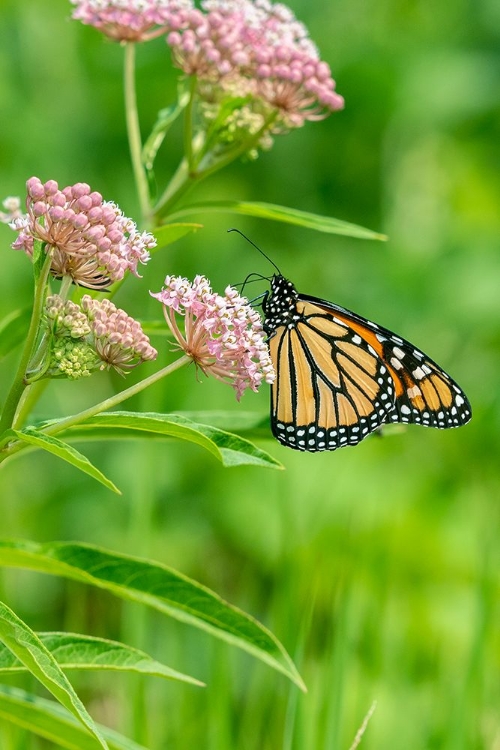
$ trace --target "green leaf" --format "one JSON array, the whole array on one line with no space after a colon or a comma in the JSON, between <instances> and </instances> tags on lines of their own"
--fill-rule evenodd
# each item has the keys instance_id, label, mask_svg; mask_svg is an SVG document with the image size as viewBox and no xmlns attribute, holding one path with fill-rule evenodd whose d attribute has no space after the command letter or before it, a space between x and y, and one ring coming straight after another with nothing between
<instances>
[{"instance_id":1,"label":"green leaf","mask_svg":"<svg viewBox=\"0 0 500 750\"><path fill-rule=\"evenodd\" d=\"M53 701L50 701L16 688L0 684L0 719L30 731L68 750L95 750L95 742L71 714ZM108 743L109 750L148 750L142 746L108 728L98 725L99 730Z\"/></svg>"},{"instance_id":2,"label":"green leaf","mask_svg":"<svg viewBox=\"0 0 500 750\"><path fill-rule=\"evenodd\" d=\"M52 655L32 630L10 609L4 603L0 602L0 639L25 666L34 677L68 710L80 721L95 738L91 747L99 746L107 750L107 744L68 680Z\"/></svg>"},{"instance_id":3,"label":"green leaf","mask_svg":"<svg viewBox=\"0 0 500 750\"><path fill-rule=\"evenodd\" d=\"M229 201L212 201L194 204L181 209L170 214L170 218L204 212L228 212L283 222L327 233L349 236L362 239L383 240L388 238L384 235L354 224L337 219L295 209L262 202Z\"/></svg>"},{"instance_id":4,"label":"green leaf","mask_svg":"<svg viewBox=\"0 0 500 750\"><path fill-rule=\"evenodd\" d=\"M30 445L44 450L64 460L103 484L109 489L121 495L120 490L95 467L91 463L85 456L68 444L55 437L49 436L32 427L28 427L22 430L11 430L12 434L22 441Z\"/></svg>"},{"instance_id":5,"label":"green leaf","mask_svg":"<svg viewBox=\"0 0 500 750\"><path fill-rule=\"evenodd\" d=\"M205 684L196 679L172 669L151 658L147 653L115 641L85 635L62 632L48 632L46 633L37 633L39 640L52 655L62 669L109 670L134 672L181 681L200 686ZM18 672L27 670L26 666L7 646L0 644L0 672Z\"/></svg>"},{"instance_id":6,"label":"green leaf","mask_svg":"<svg viewBox=\"0 0 500 750\"><path fill-rule=\"evenodd\" d=\"M253 618L225 601L212 591L167 566L127 555L109 552L92 545L60 542L41 544L24 541L0 540L0 566L26 568L69 578L105 589L123 598L146 604L169 616L205 631L246 651L286 676L301 688L305 689L302 680L284 647L270 631Z\"/></svg>"},{"instance_id":7,"label":"green leaf","mask_svg":"<svg viewBox=\"0 0 500 750\"><path fill-rule=\"evenodd\" d=\"M14 311L4 318L0 324L0 359L6 356L17 346L24 341L28 330L31 317L32 310L31 306Z\"/></svg>"},{"instance_id":8,"label":"green leaf","mask_svg":"<svg viewBox=\"0 0 500 750\"><path fill-rule=\"evenodd\" d=\"M189 91L181 87L179 91L178 101L170 106L159 111L157 119L143 147L142 154L142 160L147 171L151 171L158 151L171 126L183 111L189 101L190 96Z\"/></svg>"},{"instance_id":9,"label":"green leaf","mask_svg":"<svg viewBox=\"0 0 500 750\"><path fill-rule=\"evenodd\" d=\"M197 423L207 423L222 430L235 430L239 432L248 432L272 439L270 430L269 417L268 413L255 412L238 410L218 410L214 411L180 411L175 413Z\"/></svg>"},{"instance_id":10,"label":"green leaf","mask_svg":"<svg viewBox=\"0 0 500 750\"><path fill-rule=\"evenodd\" d=\"M203 228L203 224L186 222L184 223L174 223L166 224L152 231L157 241L157 246L153 249L153 253L171 244L191 232L195 232L199 229Z\"/></svg>"},{"instance_id":11,"label":"green leaf","mask_svg":"<svg viewBox=\"0 0 500 750\"><path fill-rule=\"evenodd\" d=\"M90 418L67 430L64 434L72 438L76 437L90 440L110 438L114 439L149 436L168 437L194 442L209 451L226 467L249 465L278 469L284 468L276 459L244 438L209 425L198 423L178 414L140 413L121 411L100 414ZM51 421L43 426L56 425L58 421Z\"/></svg>"},{"instance_id":12,"label":"green leaf","mask_svg":"<svg viewBox=\"0 0 500 750\"><path fill-rule=\"evenodd\" d=\"M33 253L32 257L34 278L35 278L35 282L38 282L43 270L45 262L50 263L47 255L45 251L45 244L38 240L34 240Z\"/></svg>"}]
</instances>

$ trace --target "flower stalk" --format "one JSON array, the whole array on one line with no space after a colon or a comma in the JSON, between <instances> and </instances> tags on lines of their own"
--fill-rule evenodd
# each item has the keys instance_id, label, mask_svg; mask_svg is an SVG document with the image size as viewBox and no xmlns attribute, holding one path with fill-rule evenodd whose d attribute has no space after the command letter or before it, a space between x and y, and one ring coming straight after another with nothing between
<instances>
[{"instance_id":1,"label":"flower stalk","mask_svg":"<svg viewBox=\"0 0 500 750\"><path fill-rule=\"evenodd\" d=\"M178 359L157 372L122 391L76 414L54 422L39 430L49 436L54 436L68 429L77 425L98 414L112 409L124 401L134 396L192 361L189 356L183 355ZM26 447L21 441L14 442L0 454L0 463ZM4 438L0 443L5 444L11 438Z\"/></svg>"},{"instance_id":2,"label":"flower stalk","mask_svg":"<svg viewBox=\"0 0 500 750\"><path fill-rule=\"evenodd\" d=\"M0 435L13 426L20 401L27 386L26 375L29 365L38 337L46 292L46 287L51 265L51 253L48 251L43 265L42 270L35 284L33 307L30 323L18 368L10 390L7 396L0 420Z\"/></svg>"},{"instance_id":3,"label":"flower stalk","mask_svg":"<svg viewBox=\"0 0 500 750\"><path fill-rule=\"evenodd\" d=\"M148 225L150 216L150 201L147 177L142 160L142 144L137 104L135 81L135 42L127 42L125 46L124 61L124 88L125 110L129 146L134 177L143 224Z\"/></svg>"}]
</instances>

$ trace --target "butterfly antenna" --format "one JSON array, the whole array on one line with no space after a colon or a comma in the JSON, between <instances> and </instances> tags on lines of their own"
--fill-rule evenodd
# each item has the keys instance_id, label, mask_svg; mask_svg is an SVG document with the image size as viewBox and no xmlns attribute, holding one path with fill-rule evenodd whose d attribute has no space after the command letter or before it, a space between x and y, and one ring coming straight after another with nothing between
<instances>
[{"instance_id":1,"label":"butterfly antenna","mask_svg":"<svg viewBox=\"0 0 500 750\"><path fill-rule=\"evenodd\" d=\"M268 256L251 240L242 232L236 228L231 228L226 231L231 232L236 232L239 234L250 244L264 257L267 259L276 270L280 276L282 275L280 270L271 258Z\"/></svg>"}]
</instances>

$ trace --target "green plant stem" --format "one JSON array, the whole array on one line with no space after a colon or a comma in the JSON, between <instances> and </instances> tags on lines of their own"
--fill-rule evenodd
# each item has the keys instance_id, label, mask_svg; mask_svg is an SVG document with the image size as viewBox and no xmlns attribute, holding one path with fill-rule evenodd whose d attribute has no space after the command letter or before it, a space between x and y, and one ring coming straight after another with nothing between
<instances>
[{"instance_id":1,"label":"green plant stem","mask_svg":"<svg viewBox=\"0 0 500 750\"><path fill-rule=\"evenodd\" d=\"M72 277L68 275L64 275L62 279L61 284L59 291L59 296L65 301L66 301L73 282Z\"/></svg>"},{"instance_id":2,"label":"green plant stem","mask_svg":"<svg viewBox=\"0 0 500 750\"><path fill-rule=\"evenodd\" d=\"M273 113L253 136L227 152L219 158L213 158L212 153L207 153L196 169L190 169L188 158L184 157L168 186L154 208L155 225L159 225L160 221L180 199L195 185L223 168L257 145L262 136L276 118L277 113ZM203 168L203 161L208 165Z\"/></svg>"},{"instance_id":3,"label":"green plant stem","mask_svg":"<svg viewBox=\"0 0 500 750\"><path fill-rule=\"evenodd\" d=\"M125 390L78 413L57 421L51 421L46 427L41 429L44 434L52 436L70 428L97 414L111 409L131 397L192 361L188 355L184 355L177 360L148 377ZM0 463L26 447L21 441L16 441L0 454ZM12 439L9 435L0 440L0 449Z\"/></svg>"},{"instance_id":4,"label":"green plant stem","mask_svg":"<svg viewBox=\"0 0 500 750\"><path fill-rule=\"evenodd\" d=\"M135 43L129 42L125 44L124 65L124 87L125 109L128 138L132 165L137 192L143 223L148 223L150 216L150 204L147 178L142 161L142 146L138 113L135 83Z\"/></svg>"},{"instance_id":5,"label":"green plant stem","mask_svg":"<svg viewBox=\"0 0 500 750\"><path fill-rule=\"evenodd\" d=\"M48 435L55 435L99 413L110 410L122 402L141 392L146 388L162 379L181 367L193 360L187 355L183 355L182 357L141 381L111 397L75 415L70 416L46 427L43 432Z\"/></svg>"},{"instance_id":6,"label":"green plant stem","mask_svg":"<svg viewBox=\"0 0 500 750\"><path fill-rule=\"evenodd\" d=\"M196 76L192 76L190 80L189 99L185 110L184 121L184 147L185 155L190 171L194 169L193 137L193 115L194 101L197 81Z\"/></svg>"},{"instance_id":7,"label":"green plant stem","mask_svg":"<svg viewBox=\"0 0 500 750\"><path fill-rule=\"evenodd\" d=\"M51 381L48 379L41 379L30 385L25 389L20 400L14 421L12 427L15 429L21 429L24 423L43 392Z\"/></svg>"},{"instance_id":8,"label":"green plant stem","mask_svg":"<svg viewBox=\"0 0 500 750\"><path fill-rule=\"evenodd\" d=\"M0 421L0 436L13 425L17 409L26 387L25 376L36 343L45 297L46 286L51 264L51 254L48 252L39 277L35 284L33 308L29 327L18 368L13 383L5 401L5 405Z\"/></svg>"}]
</instances>

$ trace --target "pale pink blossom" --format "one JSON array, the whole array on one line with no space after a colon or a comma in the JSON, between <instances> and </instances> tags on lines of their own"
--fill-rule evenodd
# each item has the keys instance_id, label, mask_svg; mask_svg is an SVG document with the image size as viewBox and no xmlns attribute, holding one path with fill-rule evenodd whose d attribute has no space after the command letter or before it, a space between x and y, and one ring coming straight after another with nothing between
<instances>
[{"instance_id":1,"label":"pale pink blossom","mask_svg":"<svg viewBox=\"0 0 500 750\"><path fill-rule=\"evenodd\" d=\"M44 243L46 252L51 254L51 273L58 278L69 276L75 284L92 289L102 289L123 278L127 270L138 276L138 264L147 262L150 257L149 250L157 244L152 234L139 232L135 223L124 215L115 203L104 201L100 193L93 191L86 183L78 183L60 190L56 181L52 180L42 183L36 176L27 180L27 214L14 219L10 225L19 235L11 247L24 250L28 255L32 255L35 240Z\"/></svg>"},{"instance_id":2,"label":"pale pink blossom","mask_svg":"<svg viewBox=\"0 0 500 750\"><path fill-rule=\"evenodd\" d=\"M213 292L207 279L197 275L192 283L183 277L167 276L162 291L151 295L162 303L166 321L178 345L196 364L203 372L233 386L238 401L246 388L257 391L262 381L272 384L275 376L259 314L248 303L234 288L227 286L224 296ZM177 316L184 317L184 325L180 328Z\"/></svg>"},{"instance_id":3,"label":"pale pink blossom","mask_svg":"<svg viewBox=\"0 0 500 750\"><path fill-rule=\"evenodd\" d=\"M60 377L77 379L91 375L94 371L113 368L122 375L142 363L156 358L157 352L151 345L139 322L133 319L107 299L101 301L92 299L89 295L84 295L80 305L55 294L47 298L44 310L44 320L47 334L43 341L43 345L48 348L48 363L39 376Z\"/></svg>"},{"instance_id":4,"label":"pale pink blossom","mask_svg":"<svg viewBox=\"0 0 500 750\"><path fill-rule=\"evenodd\" d=\"M112 39L123 42L130 41L134 42L147 41L163 34L183 28L186 23L186 18L193 7L192 0L70 0L72 4L76 6L71 18L93 26Z\"/></svg>"},{"instance_id":5,"label":"pale pink blossom","mask_svg":"<svg viewBox=\"0 0 500 750\"><path fill-rule=\"evenodd\" d=\"M143 362L156 359L157 351L151 346L149 338L143 331L140 323L106 299L100 301L92 298L88 295L84 295L81 302L82 310L86 315L91 328L90 340L95 351L102 363L100 369L112 367L122 374Z\"/></svg>"},{"instance_id":6,"label":"pale pink blossom","mask_svg":"<svg viewBox=\"0 0 500 750\"><path fill-rule=\"evenodd\" d=\"M344 99L336 92L329 65L322 60L304 25L297 20L291 10L285 5L264 0L202 0L201 10L195 9L187 16L187 26L168 33L167 41L172 50L174 63L189 75L196 75L205 85L201 90L212 100L221 92L227 91L236 96L249 96L266 108L265 116L275 111L275 117L271 127L272 133L300 126L307 120L324 118L333 111L344 108ZM211 84L211 89L206 86L207 82Z\"/></svg>"}]
</instances>

